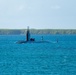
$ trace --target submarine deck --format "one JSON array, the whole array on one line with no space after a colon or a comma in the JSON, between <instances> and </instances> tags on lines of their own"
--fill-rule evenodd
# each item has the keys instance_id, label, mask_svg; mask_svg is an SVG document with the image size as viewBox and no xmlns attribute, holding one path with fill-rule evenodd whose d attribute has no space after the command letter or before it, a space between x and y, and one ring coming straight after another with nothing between
<instances>
[{"instance_id":1,"label":"submarine deck","mask_svg":"<svg viewBox=\"0 0 76 75\"><path fill-rule=\"evenodd\" d=\"M26 43L51 43L48 41L19 41L15 43L21 44Z\"/></svg>"}]
</instances>

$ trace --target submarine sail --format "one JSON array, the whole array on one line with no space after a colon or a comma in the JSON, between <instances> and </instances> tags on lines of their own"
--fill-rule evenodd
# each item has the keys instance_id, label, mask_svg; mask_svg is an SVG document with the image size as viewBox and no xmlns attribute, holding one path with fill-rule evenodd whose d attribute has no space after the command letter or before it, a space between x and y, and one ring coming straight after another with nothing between
<instances>
[{"instance_id":1,"label":"submarine sail","mask_svg":"<svg viewBox=\"0 0 76 75\"><path fill-rule=\"evenodd\" d=\"M30 41L30 34L29 27L27 28L26 37L26 41Z\"/></svg>"}]
</instances>

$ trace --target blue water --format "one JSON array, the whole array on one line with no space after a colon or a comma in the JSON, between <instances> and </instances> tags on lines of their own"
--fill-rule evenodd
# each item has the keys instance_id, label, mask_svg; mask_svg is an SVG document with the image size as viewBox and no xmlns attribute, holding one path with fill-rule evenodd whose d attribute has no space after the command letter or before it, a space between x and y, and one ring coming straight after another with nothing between
<instances>
[{"instance_id":1,"label":"blue water","mask_svg":"<svg viewBox=\"0 0 76 75\"><path fill-rule=\"evenodd\" d=\"M44 36L44 40L49 41L51 42L49 43L34 43L18 44L14 43L19 40L24 40L26 39L25 36L21 35L11 35L9 36L0 36L0 75L76 75L76 35L43 35ZM34 35L31 37L35 37L37 42L38 41L42 39L41 38L42 35ZM58 38L58 44L56 41Z\"/></svg>"}]
</instances>

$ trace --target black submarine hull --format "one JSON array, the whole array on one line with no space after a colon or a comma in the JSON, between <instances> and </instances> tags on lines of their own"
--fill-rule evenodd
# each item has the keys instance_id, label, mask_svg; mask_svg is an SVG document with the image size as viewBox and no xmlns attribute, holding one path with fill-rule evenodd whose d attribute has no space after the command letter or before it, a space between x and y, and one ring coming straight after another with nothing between
<instances>
[{"instance_id":1,"label":"black submarine hull","mask_svg":"<svg viewBox=\"0 0 76 75\"><path fill-rule=\"evenodd\" d=\"M19 41L15 43L19 44L30 43L51 43L48 41Z\"/></svg>"},{"instance_id":2,"label":"black submarine hull","mask_svg":"<svg viewBox=\"0 0 76 75\"><path fill-rule=\"evenodd\" d=\"M30 38L30 34L29 27L27 29L26 36L26 40L17 41L16 43L18 44L31 43L49 43L49 41L45 41L44 42L43 37L42 35L42 40L38 41L35 41L35 38Z\"/></svg>"}]
</instances>

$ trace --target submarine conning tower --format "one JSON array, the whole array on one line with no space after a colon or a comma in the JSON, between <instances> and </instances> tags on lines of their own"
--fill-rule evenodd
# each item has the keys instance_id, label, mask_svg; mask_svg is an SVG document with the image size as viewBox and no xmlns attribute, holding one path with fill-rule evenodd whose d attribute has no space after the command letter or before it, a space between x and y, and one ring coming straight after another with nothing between
<instances>
[{"instance_id":1,"label":"submarine conning tower","mask_svg":"<svg viewBox=\"0 0 76 75\"><path fill-rule=\"evenodd\" d=\"M26 41L30 41L30 36L29 25L27 28L26 37Z\"/></svg>"}]
</instances>

